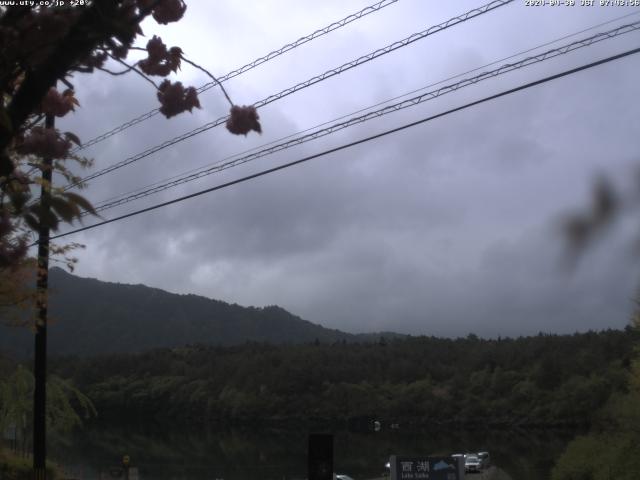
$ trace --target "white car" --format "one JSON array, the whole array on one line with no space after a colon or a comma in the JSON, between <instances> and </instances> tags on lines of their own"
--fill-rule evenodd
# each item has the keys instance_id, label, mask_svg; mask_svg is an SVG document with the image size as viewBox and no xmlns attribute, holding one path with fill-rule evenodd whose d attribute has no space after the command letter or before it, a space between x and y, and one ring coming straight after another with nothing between
<instances>
[{"instance_id":1,"label":"white car","mask_svg":"<svg viewBox=\"0 0 640 480\"><path fill-rule=\"evenodd\" d=\"M477 455L473 454L467 454L465 457L465 472L480 472L482 467L482 463L480 459Z\"/></svg>"}]
</instances>

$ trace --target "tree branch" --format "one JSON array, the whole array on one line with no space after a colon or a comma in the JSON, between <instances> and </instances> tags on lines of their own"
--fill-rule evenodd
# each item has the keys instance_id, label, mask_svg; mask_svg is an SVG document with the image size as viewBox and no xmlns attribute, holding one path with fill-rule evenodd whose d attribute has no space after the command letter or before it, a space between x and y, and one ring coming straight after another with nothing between
<instances>
[{"instance_id":1,"label":"tree branch","mask_svg":"<svg viewBox=\"0 0 640 480\"><path fill-rule=\"evenodd\" d=\"M133 67L130 67L122 71L118 72L113 71L104 67L95 67L99 70L114 76L117 76L125 74L132 70Z\"/></svg>"},{"instance_id":2,"label":"tree branch","mask_svg":"<svg viewBox=\"0 0 640 480\"><path fill-rule=\"evenodd\" d=\"M233 108L234 104L220 81L207 70L203 67L187 59L184 55L180 55L181 59L196 68L202 71L209 76L212 80L218 84L226 98Z\"/></svg>"},{"instance_id":3,"label":"tree branch","mask_svg":"<svg viewBox=\"0 0 640 480\"><path fill-rule=\"evenodd\" d=\"M45 115L44 114L40 114L31 122L29 124L25 125L24 129L25 131L28 130L33 127L37 124L44 119Z\"/></svg>"},{"instance_id":4,"label":"tree branch","mask_svg":"<svg viewBox=\"0 0 640 480\"><path fill-rule=\"evenodd\" d=\"M14 168L14 164L5 152L15 133L24 123L30 114L35 110L50 87L55 81L65 76L79 59L88 57L94 48L110 38L111 34L109 29L105 28L97 10L98 6L109 8L115 17L119 10L117 4L111 0L96 0L82 13L66 35L52 52L36 70L27 70L24 80L8 105L7 112L10 124L0 126L0 176L10 175Z\"/></svg>"},{"instance_id":5,"label":"tree branch","mask_svg":"<svg viewBox=\"0 0 640 480\"><path fill-rule=\"evenodd\" d=\"M146 75L141 71L134 66L130 65L107 52L107 55L115 61L116 61L129 68L129 70L133 71L139 75L150 83L154 86L157 91L158 87L153 80L152 80Z\"/></svg>"}]
</instances>

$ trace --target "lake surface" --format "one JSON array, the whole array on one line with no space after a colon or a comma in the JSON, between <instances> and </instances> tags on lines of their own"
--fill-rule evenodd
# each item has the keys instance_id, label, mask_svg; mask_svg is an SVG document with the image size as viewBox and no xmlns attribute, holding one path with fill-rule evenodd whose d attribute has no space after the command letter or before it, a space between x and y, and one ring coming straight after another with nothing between
<instances>
[{"instance_id":1,"label":"lake surface","mask_svg":"<svg viewBox=\"0 0 640 480\"><path fill-rule=\"evenodd\" d=\"M103 428L91 427L77 432L67 438L51 441L49 456L65 466L69 473L82 480L115 478L123 455L129 455L132 467L137 467L139 480L200 480L209 479L242 480L258 479L265 480L300 479L306 477L308 433L334 433L334 464L336 473L345 473L358 480L380 477L385 470L384 465L391 454L404 455L444 455L485 450L490 452L492 463L509 474L514 480L547 479L554 461L563 451L571 436L554 431L535 430L485 431L417 431L390 430L366 433L336 432L299 430L270 432L248 429L211 432L181 431L166 432L126 428Z\"/></svg>"}]
</instances>

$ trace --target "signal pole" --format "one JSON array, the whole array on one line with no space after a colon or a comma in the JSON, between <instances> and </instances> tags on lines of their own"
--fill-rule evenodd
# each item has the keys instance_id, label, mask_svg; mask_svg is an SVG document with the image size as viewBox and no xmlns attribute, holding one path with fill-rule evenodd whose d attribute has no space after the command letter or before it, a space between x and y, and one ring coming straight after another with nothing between
<instances>
[{"instance_id":1,"label":"signal pole","mask_svg":"<svg viewBox=\"0 0 640 480\"><path fill-rule=\"evenodd\" d=\"M46 381L47 359L47 326L48 304L48 281L49 259L50 227L47 220L50 209L50 191L52 180L52 157L44 157L43 161L41 194L40 201L40 215L37 267L37 294L36 298L37 318L35 323L34 374L35 379L33 417L33 460L34 480L46 480ZM53 129L55 125L55 118L53 114L47 114L45 118L45 128Z\"/></svg>"}]
</instances>

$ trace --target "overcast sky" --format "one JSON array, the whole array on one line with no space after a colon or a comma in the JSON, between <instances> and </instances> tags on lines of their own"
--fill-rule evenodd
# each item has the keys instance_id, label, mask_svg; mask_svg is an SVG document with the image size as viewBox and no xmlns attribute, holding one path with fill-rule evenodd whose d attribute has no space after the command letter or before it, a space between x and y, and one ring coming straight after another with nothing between
<instances>
[{"instance_id":1,"label":"overcast sky","mask_svg":"<svg viewBox=\"0 0 640 480\"><path fill-rule=\"evenodd\" d=\"M312 322L351 332L389 330L411 334L505 336L625 327L633 309L639 265L631 251L639 225L632 220L621 222L570 271L563 267L564 244L558 228L559 217L586 208L595 176L603 172L623 189L640 164L638 99L640 57L636 55L475 107L278 173L66 238L84 244L76 274L121 283L141 283L179 293L194 293L234 303L259 306L277 304ZM639 8L562 6L529 7L520 0L451 28L259 109L264 133L235 137L220 126L89 183L86 195L95 203L241 152L629 13L640 13ZM218 76L369 5L373 0L323 1L190 1L183 21L166 27L144 24L146 37L155 33ZM394 4L224 83L235 104L250 104L336 66L484 4L479 1L400 0ZM105 219L208 187L392 128L562 70L640 46L640 34L635 32L464 89L384 117L103 213ZM153 87L134 74L119 77L98 74L73 78L82 108L59 122L60 128L74 130L84 141L157 106ZM229 107L218 88L199 96L203 109L168 120L158 116L85 150L97 170L224 115ZM535 51L541 51L640 19L636 14ZM208 82L206 75L185 65L176 78L196 87Z\"/></svg>"}]
</instances>

